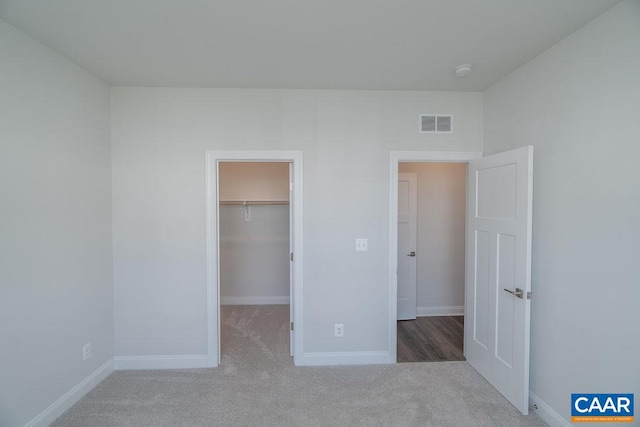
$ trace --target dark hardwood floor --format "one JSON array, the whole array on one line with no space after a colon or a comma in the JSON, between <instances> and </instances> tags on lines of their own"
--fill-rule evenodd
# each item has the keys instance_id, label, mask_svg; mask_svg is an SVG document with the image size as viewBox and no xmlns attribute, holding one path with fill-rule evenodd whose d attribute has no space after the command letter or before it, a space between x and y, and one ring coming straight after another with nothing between
<instances>
[{"instance_id":1,"label":"dark hardwood floor","mask_svg":"<svg viewBox=\"0 0 640 427\"><path fill-rule=\"evenodd\" d=\"M444 316L440 317L419 317L415 320L397 321L397 363L413 362L458 361L464 361L463 346L464 316Z\"/></svg>"}]
</instances>

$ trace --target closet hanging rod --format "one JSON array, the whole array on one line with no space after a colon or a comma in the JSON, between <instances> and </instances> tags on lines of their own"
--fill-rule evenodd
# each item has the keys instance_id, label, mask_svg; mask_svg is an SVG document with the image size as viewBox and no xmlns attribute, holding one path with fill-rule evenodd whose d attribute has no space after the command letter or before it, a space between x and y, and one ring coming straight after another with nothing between
<instances>
[{"instance_id":1,"label":"closet hanging rod","mask_svg":"<svg viewBox=\"0 0 640 427\"><path fill-rule=\"evenodd\" d=\"M239 206L260 205L277 205L288 206L290 201L252 201L246 200L248 201L220 201L218 204L228 206Z\"/></svg>"}]
</instances>

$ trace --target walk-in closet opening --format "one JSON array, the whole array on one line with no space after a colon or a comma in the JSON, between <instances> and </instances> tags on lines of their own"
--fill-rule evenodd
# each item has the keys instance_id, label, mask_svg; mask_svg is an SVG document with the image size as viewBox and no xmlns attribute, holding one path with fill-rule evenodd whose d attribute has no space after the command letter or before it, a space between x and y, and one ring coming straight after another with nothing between
<instances>
[{"instance_id":1,"label":"walk-in closet opening","mask_svg":"<svg viewBox=\"0 0 640 427\"><path fill-rule=\"evenodd\" d=\"M290 303L291 269L290 162L243 162L230 161L218 163L218 214L220 325L221 366L230 366L249 357L256 366L264 366L270 364L291 364L290 327L291 318Z\"/></svg>"},{"instance_id":2,"label":"walk-in closet opening","mask_svg":"<svg viewBox=\"0 0 640 427\"><path fill-rule=\"evenodd\" d=\"M398 162L398 281L397 362L465 361L463 353L464 328L465 251L466 194L467 163L408 162Z\"/></svg>"}]
</instances>

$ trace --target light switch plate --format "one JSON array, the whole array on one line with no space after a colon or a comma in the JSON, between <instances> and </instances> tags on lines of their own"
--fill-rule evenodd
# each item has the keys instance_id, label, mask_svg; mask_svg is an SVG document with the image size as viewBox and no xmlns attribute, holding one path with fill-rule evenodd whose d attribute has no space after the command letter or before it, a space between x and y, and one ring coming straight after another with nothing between
<instances>
[{"instance_id":1,"label":"light switch plate","mask_svg":"<svg viewBox=\"0 0 640 427\"><path fill-rule=\"evenodd\" d=\"M360 238L356 239L356 251L368 251L368 239L364 238Z\"/></svg>"}]
</instances>

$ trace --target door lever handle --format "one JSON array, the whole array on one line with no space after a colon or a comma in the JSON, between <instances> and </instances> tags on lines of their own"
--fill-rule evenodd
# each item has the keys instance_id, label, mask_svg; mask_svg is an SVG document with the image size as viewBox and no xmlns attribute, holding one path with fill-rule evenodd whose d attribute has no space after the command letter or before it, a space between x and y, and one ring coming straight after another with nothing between
<instances>
[{"instance_id":1,"label":"door lever handle","mask_svg":"<svg viewBox=\"0 0 640 427\"><path fill-rule=\"evenodd\" d=\"M413 251L411 252L406 256L412 257L415 257L416 256L416 252L415 251Z\"/></svg>"},{"instance_id":2,"label":"door lever handle","mask_svg":"<svg viewBox=\"0 0 640 427\"><path fill-rule=\"evenodd\" d=\"M504 288L506 289L503 290L521 299L523 299L523 290L519 288L515 288L517 289L514 291Z\"/></svg>"}]
</instances>

